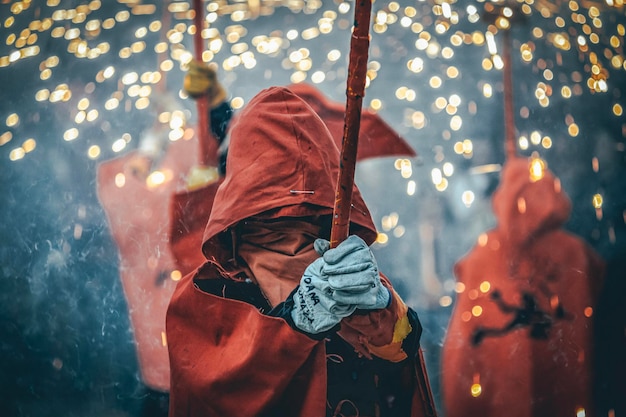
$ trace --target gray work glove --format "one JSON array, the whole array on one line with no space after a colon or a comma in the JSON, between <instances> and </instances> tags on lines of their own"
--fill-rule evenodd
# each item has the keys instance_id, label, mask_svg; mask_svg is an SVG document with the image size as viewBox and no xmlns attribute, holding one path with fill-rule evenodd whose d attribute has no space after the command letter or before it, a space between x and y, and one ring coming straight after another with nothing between
<instances>
[{"instance_id":1,"label":"gray work glove","mask_svg":"<svg viewBox=\"0 0 626 417\"><path fill-rule=\"evenodd\" d=\"M314 245L317 252L321 255L324 262L321 269L322 276L327 280L332 293L332 298L338 303L346 305L353 305L362 310L373 310L387 307L390 300L390 291L382 285L376 261L373 254L367 244L359 236L352 235L339 244L336 248L330 249L330 243L323 239L317 239Z\"/></svg>"},{"instance_id":2,"label":"gray work glove","mask_svg":"<svg viewBox=\"0 0 626 417\"><path fill-rule=\"evenodd\" d=\"M342 318L350 316L356 309L368 310L381 309L388 306L390 299L390 291L381 284L376 262L367 244L357 236L351 236L332 250L328 241L321 239L315 240L315 249L322 256L308 266L293 297L294 305L291 316L296 326L307 333L316 334L329 330L339 323Z\"/></svg>"},{"instance_id":3,"label":"gray work glove","mask_svg":"<svg viewBox=\"0 0 626 417\"><path fill-rule=\"evenodd\" d=\"M307 267L301 279L300 284L293 296L294 307L291 312L291 316L294 323L299 329L311 334L317 334L331 329L335 326L340 323L341 319L350 315L355 311L356 306L337 303L332 297L332 290L328 282L321 273L321 268L324 263L323 258L319 258Z\"/></svg>"}]
</instances>

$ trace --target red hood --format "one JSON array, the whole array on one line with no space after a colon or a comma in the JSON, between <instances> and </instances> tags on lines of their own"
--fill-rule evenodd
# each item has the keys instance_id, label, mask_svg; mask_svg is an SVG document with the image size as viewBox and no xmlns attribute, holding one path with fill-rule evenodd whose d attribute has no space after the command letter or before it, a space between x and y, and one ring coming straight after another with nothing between
<instances>
[{"instance_id":1,"label":"red hood","mask_svg":"<svg viewBox=\"0 0 626 417\"><path fill-rule=\"evenodd\" d=\"M273 87L261 92L250 101L231 128L226 175L216 195L210 217L204 233L203 251L206 257L216 256L220 262L230 255L230 248L223 247L218 236L243 219L271 211L271 217L290 216L303 216L332 214L339 167L339 151L325 124L311 107L287 88ZM369 212L356 186L354 186L351 219L352 233L358 234L370 245L376 237L376 231Z\"/></svg>"},{"instance_id":2,"label":"red hood","mask_svg":"<svg viewBox=\"0 0 626 417\"><path fill-rule=\"evenodd\" d=\"M547 231L560 228L568 219L572 207L568 197L561 189L559 180L544 166L542 178L534 180L531 176L531 165L534 159L518 158L513 158L504 165L500 185L494 194L492 202L495 214L498 220L498 228L507 234L510 242L519 245L529 242L534 237ZM545 163L539 159L535 159L535 163Z\"/></svg>"}]
</instances>

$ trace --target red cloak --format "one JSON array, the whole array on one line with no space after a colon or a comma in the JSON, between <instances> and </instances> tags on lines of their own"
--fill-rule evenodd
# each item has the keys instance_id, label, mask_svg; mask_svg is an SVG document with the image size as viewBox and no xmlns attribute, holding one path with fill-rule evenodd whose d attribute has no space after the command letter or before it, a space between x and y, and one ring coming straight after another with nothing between
<instances>
[{"instance_id":1,"label":"red cloak","mask_svg":"<svg viewBox=\"0 0 626 417\"><path fill-rule=\"evenodd\" d=\"M211 210L214 195L221 181L190 191L184 191L184 177L197 160L198 140L181 140L168 145L165 155L158 168L165 176L164 183L150 188L143 179L133 174L131 164L141 154L133 152L103 163L98 168L98 196L107 216L108 222L120 253L120 275L127 302L136 343L141 375L144 383L154 389L164 391L169 389L169 368L165 336L165 311L175 286L171 278L189 273L205 261L201 248L204 228ZM375 113L364 111L362 131L359 154L360 159L376 156L397 155L413 156L415 151ZM311 106L323 116L336 144L340 144L343 130L343 113L339 104L327 100L313 86L302 84L294 87L305 100L311 101Z\"/></svg>"},{"instance_id":2,"label":"red cloak","mask_svg":"<svg viewBox=\"0 0 626 417\"><path fill-rule=\"evenodd\" d=\"M531 178L531 161L523 158L515 158L505 164L501 183L493 198L494 211L498 221L498 226L480 237L477 245L454 268L460 286L442 351L442 371L444 407L448 417L474 416L549 417L574 416L584 409L587 416L594 415L592 404L592 329L593 311L599 291L604 269L603 262L583 240L561 229L570 214L570 204L557 179L546 169L541 179ZM535 170L542 161L534 160Z\"/></svg>"},{"instance_id":3,"label":"red cloak","mask_svg":"<svg viewBox=\"0 0 626 417\"><path fill-rule=\"evenodd\" d=\"M316 216L332 214L339 159L339 151L325 125L313 109L288 89L275 87L262 91L246 107L231 128L231 139L224 181L217 192L204 235L203 252L209 261L180 281L171 300L167 315L167 330L171 372L170 417L187 416L260 416L321 417L326 414L327 388L326 346L324 341L316 341L291 328L284 319L265 315L252 304L229 298L227 284L214 295L200 289L220 280L237 280L223 268L233 258L234 226L244 219L261 214L266 218ZM350 233L360 235L369 245L376 238L376 231L367 208L355 185ZM419 404L414 404L411 417L419 416Z\"/></svg>"}]
</instances>

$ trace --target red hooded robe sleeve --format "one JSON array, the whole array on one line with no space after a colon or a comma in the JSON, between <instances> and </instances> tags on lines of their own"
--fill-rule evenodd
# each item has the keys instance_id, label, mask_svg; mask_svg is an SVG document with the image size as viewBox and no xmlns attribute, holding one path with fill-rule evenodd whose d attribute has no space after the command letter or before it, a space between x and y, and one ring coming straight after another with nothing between
<instances>
[{"instance_id":1,"label":"red hooded robe sleeve","mask_svg":"<svg viewBox=\"0 0 626 417\"><path fill-rule=\"evenodd\" d=\"M293 416L324 415L326 399L325 380L325 355L324 344L295 331L282 319L264 315L252 305L245 302L221 297L201 291L193 281L194 273L182 279L174 294L168 314L168 333L172 375L170 417L181 416L244 416L286 415Z\"/></svg>"}]
</instances>

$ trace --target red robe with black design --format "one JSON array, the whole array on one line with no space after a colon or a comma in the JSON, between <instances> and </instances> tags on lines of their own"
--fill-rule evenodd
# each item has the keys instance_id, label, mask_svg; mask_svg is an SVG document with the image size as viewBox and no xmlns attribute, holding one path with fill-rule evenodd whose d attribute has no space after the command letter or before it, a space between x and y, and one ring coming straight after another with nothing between
<instances>
[{"instance_id":1,"label":"red robe with black design","mask_svg":"<svg viewBox=\"0 0 626 417\"><path fill-rule=\"evenodd\" d=\"M322 120L304 101L285 88L271 88L261 92L251 101L231 128L231 138L225 178L217 193L205 232L203 250L208 262L180 281L171 300L167 315L167 333L171 370L170 417L189 416L264 416L321 417L327 415L370 415L345 407L342 401L327 407L328 366L325 340L315 340L291 327L285 319L268 315L250 293L255 284L238 280L227 270L237 246L236 226L240 221L261 214L266 218L325 216L332 214L339 159L339 151ZM410 356L398 364L389 363L389 367L398 366L405 379L392 381L407 387L402 394L408 399L406 417L424 416L415 383L416 356ZM370 245L375 238L376 231L365 203L355 186L350 233L359 235ZM380 390L373 376L367 383L367 389ZM385 367L385 361L376 357L377 366ZM369 314L385 316L387 309Z\"/></svg>"},{"instance_id":2,"label":"red robe with black design","mask_svg":"<svg viewBox=\"0 0 626 417\"><path fill-rule=\"evenodd\" d=\"M593 313L604 270L603 261L583 240L561 229L570 214L570 203L560 186L560 182L547 170L539 181L531 179L529 159L516 158L507 162L503 169L502 181L493 198L493 207L499 225L480 237L478 243L467 256L456 264L455 273L461 285L442 350L442 375L445 412L448 417L478 416L487 417L561 417L581 415L593 416L592 398L592 327Z\"/></svg>"}]
</instances>

